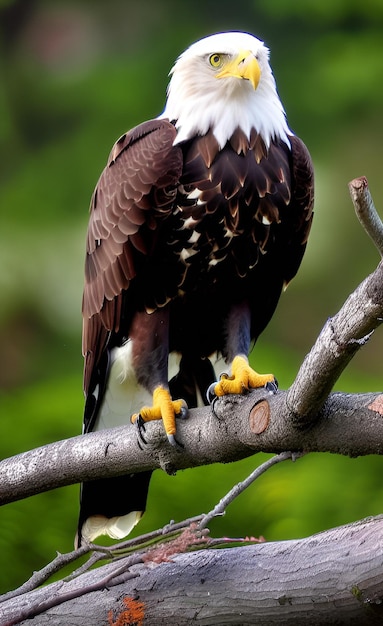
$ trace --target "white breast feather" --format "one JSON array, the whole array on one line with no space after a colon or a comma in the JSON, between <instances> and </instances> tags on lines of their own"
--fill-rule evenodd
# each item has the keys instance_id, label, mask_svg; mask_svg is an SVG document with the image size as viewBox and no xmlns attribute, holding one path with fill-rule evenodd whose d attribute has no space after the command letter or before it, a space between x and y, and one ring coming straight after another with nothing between
<instances>
[{"instance_id":1,"label":"white breast feather","mask_svg":"<svg viewBox=\"0 0 383 626\"><path fill-rule=\"evenodd\" d=\"M152 406L152 395L143 387L138 382L132 364L132 352L133 344L132 340L128 340L120 347L114 348L111 353L111 366L109 374L108 382L103 401L97 418L95 424L94 430L100 430L129 424L131 416L139 411L144 406ZM174 353L169 356L169 379L176 374L179 368L179 363L180 357Z\"/></svg>"}]
</instances>

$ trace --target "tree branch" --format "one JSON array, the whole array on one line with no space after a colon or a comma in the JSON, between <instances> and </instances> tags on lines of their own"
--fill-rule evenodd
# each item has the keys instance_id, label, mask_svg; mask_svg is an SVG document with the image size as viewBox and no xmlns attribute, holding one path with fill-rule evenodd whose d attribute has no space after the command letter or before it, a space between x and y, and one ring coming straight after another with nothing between
<instances>
[{"instance_id":1,"label":"tree branch","mask_svg":"<svg viewBox=\"0 0 383 626\"><path fill-rule=\"evenodd\" d=\"M274 465L287 460L295 460L296 454L289 452L284 452L274 456L255 469L246 479L236 484L220 501L213 509L202 518L198 525L199 530L200 529L206 528L210 521L215 517L219 515L223 515L228 505L231 503L257 479L264 473Z\"/></svg>"},{"instance_id":2,"label":"tree branch","mask_svg":"<svg viewBox=\"0 0 383 626\"><path fill-rule=\"evenodd\" d=\"M366 177L360 177L353 180L349 183L349 189L356 213L357 216L363 227L377 248L381 256L383 256L383 223L377 212L370 192L368 186L368 182Z\"/></svg>"},{"instance_id":3,"label":"tree branch","mask_svg":"<svg viewBox=\"0 0 383 626\"><path fill-rule=\"evenodd\" d=\"M287 403L297 427L306 426L319 417L321 408L335 383L357 351L367 343L373 332L383 322L383 260L374 272L365 279L348 298L340 310L335 316L328 319L313 347L306 357L288 394Z\"/></svg>"},{"instance_id":4,"label":"tree branch","mask_svg":"<svg viewBox=\"0 0 383 626\"><path fill-rule=\"evenodd\" d=\"M168 444L161 423L147 424L148 446L142 451L138 445L135 427L131 425L88 434L57 442L23 453L0 462L0 504L6 504L51 489L87 480L161 468L170 473L183 469L219 462L229 462L247 457L257 452L282 452L286 450L310 452L322 452L326 451L352 456L383 453L383 393L354 394L332 393L316 417L316 422L309 431L300 431L294 425L287 403L288 392L280 391L274 396L260 389L244 396L235 396L217 401L215 405L215 414L208 408L190 410L188 420L180 420L178 424L178 440L186 445L183 453Z\"/></svg>"},{"instance_id":5,"label":"tree branch","mask_svg":"<svg viewBox=\"0 0 383 626\"><path fill-rule=\"evenodd\" d=\"M210 624L241 624L248 623L304 625L308 623L319 624L335 623L359 626L381 622L383 615L383 518L381 516L324 532L305 539L249 545L237 548L215 550L205 549L197 552L177 554L161 562L147 560L133 565L131 557L107 564L66 583L56 582L18 598L11 599L0 605L0 624L10 626L30 617L25 624L33 624L32 616L36 614L35 624L84 626L90 623L94 626L106 626L108 613L113 610L113 618L108 623L131 623L133 615L126 611L126 607L141 606L146 626L165 623L169 626L186 626L197 623L202 626ZM42 611L49 603L52 607L60 605L60 610L49 608L41 615Z\"/></svg>"}]
</instances>

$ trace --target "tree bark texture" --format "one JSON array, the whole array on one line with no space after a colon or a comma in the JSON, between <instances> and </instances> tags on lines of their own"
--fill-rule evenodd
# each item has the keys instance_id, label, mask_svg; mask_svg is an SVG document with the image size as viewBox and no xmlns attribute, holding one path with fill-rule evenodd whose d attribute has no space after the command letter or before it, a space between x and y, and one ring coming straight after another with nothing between
<instances>
[{"instance_id":1,"label":"tree bark texture","mask_svg":"<svg viewBox=\"0 0 383 626\"><path fill-rule=\"evenodd\" d=\"M287 450L302 452L331 452L351 456L383 453L383 393L354 394L334 393L329 396L310 427L305 429L297 428L287 405L288 392L282 391L271 395L262 388L243 396L233 396L217 401L213 412L209 407L190 411L189 418L178 422L177 439L186 446L181 452L168 443L161 422L146 425L147 445L143 451L137 443L137 432L133 425L92 433L53 443L4 460L0 462L0 504L5 504L47 490L95 478L161 468L170 474L182 469L220 462L228 462L242 459L258 452L281 452Z\"/></svg>"},{"instance_id":2,"label":"tree bark texture","mask_svg":"<svg viewBox=\"0 0 383 626\"><path fill-rule=\"evenodd\" d=\"M110 563L68 582L61 581L4 603L0 605L0 624L4 626L19 623L27 625L76 626L126 625L135 623L140 626L177 626L223 624L237 625L248 624L319 625L323 624L368 625L383 623L383 515L324 532L305 539L260 544L228 549L214 550L210 549L174 555L168 561L157 563L149 561L134 566L121 574L122 560ZM91 588L107 578L110 582L95 592ZM41 612L46 603L61 602L66 598L65 602ZM24 619L33 606L36 613L33 619ZM116 578L110 577L114 567L121 573Z\"/></svg>"}]
</instances>

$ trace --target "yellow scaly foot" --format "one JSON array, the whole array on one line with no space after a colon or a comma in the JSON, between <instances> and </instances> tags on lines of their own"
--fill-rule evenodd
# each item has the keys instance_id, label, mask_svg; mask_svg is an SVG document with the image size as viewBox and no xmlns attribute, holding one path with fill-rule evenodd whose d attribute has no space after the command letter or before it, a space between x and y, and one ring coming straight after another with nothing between
<instances>
[{"instance_id":1,"label":"yellow scaly foot","mask_svg":"<svg viewBox=\"0 0 383 626\"><path fill-rule=\"evenodd\" d=\"M215 395L219 397L229 394L241 394L246 390L262 387L269 383L275 383L275 377L271 374L259 374L251 368L246 357L242 356L236 356L232 363L232 375L222 374L219 382L215 385L214 390Z\"/></svg>"},{"instance_id":2,"label":"yellow scaly foot","mask_svg":"<svg viewBox=\"0 0 383 626\"><path fill-rule=\"evenodd\" d=\"M181 445L175 440L176 426L176 416L185 416L187 410L187 406L184 400L172 400L169 390L161 386L157 386L153 393L153 405L150 407L146 406L141 409L139 414L134 414L131 419L131 423L135 423L139 417L144 422L162 419L167 436L170 443L175 446Z\"/></svg>"}]
</instances>

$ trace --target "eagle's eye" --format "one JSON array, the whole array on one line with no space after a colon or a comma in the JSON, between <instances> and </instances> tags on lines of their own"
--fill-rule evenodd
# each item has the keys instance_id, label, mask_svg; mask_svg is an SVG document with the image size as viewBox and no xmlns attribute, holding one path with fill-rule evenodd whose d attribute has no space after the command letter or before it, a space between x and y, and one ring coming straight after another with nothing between
<instances>
[{"instance_id":1,"label":"eagle's eye","mask_svg":"<svg viewBox=\"0 0 383 626\"><path fill-rule=\"evenodd\" d=\"M215 53L211 55L210 54L209 61L212 67L217 68L221 67L223 63L223 55L216 53Z\"/></svg>"}]
</instances>

